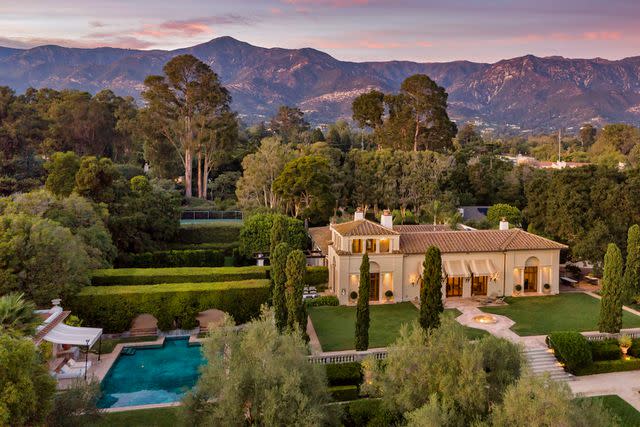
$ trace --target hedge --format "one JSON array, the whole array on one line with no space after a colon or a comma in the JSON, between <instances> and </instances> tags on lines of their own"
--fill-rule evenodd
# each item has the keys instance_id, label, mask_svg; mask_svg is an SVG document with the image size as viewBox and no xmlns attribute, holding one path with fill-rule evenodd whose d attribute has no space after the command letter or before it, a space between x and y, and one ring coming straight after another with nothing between
<instances>
[{"instance_id":1,"label":"hedge","mask_svg":"<svg viewBox=\"0 0 640 427\"><path fill-rule=\"evenodd\" d=\"M306 307L332 306L339 306L339 300L336 296L332 295L326 295L315 298L306 300Z\"/></svg>"},{"instance_id":2,"label":"hedge","mask_svg":"<svg viewBox=\"0 0 640 427\"><path fill-rule=\"evenodd\" d=\"M139 285L149 285L165 283L187 283L210 282L222 282L269 278L269 267L249 266L251 267L223 267L209 268L205 267L183 268L149 268L111 269L93 270L91 283L96 286L116 286ZM328 279L328 269L324 267L307 267L305 278L306 283L311 286L315 286L325 283Z\"/></svg>"},{"instance_id":3,"label":"hedge","mask_svg":"<svg viewBox=\"0 0 640 427\"><path fill-rule=\"evenodd\" d=\"M593 363L591 349L585 337L580 332L554 332L549 335L549 344L554 350L556 357L565 364L566 369L570 372L574 373L578 370L587 367Z\"/></svg>"},{"instance_id":4,"label":"hedge","mask_svg":"<svg viewBox=\"0 0 640 427\"><path fill-rule=\"evenodd\" d=\"M133 319L139 314L149 313L155 316L158 321L158 329L169 330L176 328L191 329L197 326L196 316L202 311L213 308L221 310L232 316L237 323L243 323L259 315L261 305L268 299L269 280L248 280L243 281L212 283L175 283L139 286L116 286L102 287L92 286L86 287L75 297L69 301L69 308L83 320L85 326L103 327L105 333L118 333L128 330Z\"/></svg>"},{"instance_id":5,"label":"hedge","mask_svg":"<svg viewBox=\"0 0 640 427\"><path fill-rule=\"evenodd\" d=\"M342 386L337 386L329 387L329 391L335 401L348 401L357 400L359 397L359 388L354 385L346 385Z\"/></svg>"},{"instance_id":6,"label":"hedge","mask_svg":"<svg viewBox=\"0 0 640 427\"><path fill-rule=\"evenodd\" d=\"M172 267L217 267L224 266L225 256L225 252L217 249L202 249L198 250L177 250L150 252L135 254L126 254L120 257L116 261L117 268L149 268Z\"/></svg>"},{"instance_id":7,"label":"hedge","mask_svg":"<svg viewBox=\"0 0 640 427\"><path fill-rule=\"evenodd\" d=\"M637 338L632 340L632 345L628 350L627 354L633 357L640 358L640 339Z\"/></svg>"},{"instance_id":8,"label":"hedge","mask_svg":"<svg viewBox=\"0 0 640 427\"><path fill-rule=\"evenodd\" d=\"M359 386L363 380L363 373L361 364L358 362L348 362L350 363L334 364L325 365L327 379L330 386L349 385L354 385Z\"/></svg>"},{"instance_id":9,"label":"hedge","mask_svg":"<svg viewBox=\"0 0 640 427\"><path fill-rule=\"evenodd\" d=\"M624 359L615 360L597 361L588 366L579 369L574 373L579 376L615 372L619 372L635 370L640 370L640 359L634 358L633 359L623 360Z\"/></svg>"},{"instance_id":10,"label":"hedge","mask_svg":"<svg viewBox=\"0 0 640 427\"><path fill-rule=\"evenodd\" d=\"M279 214L257 214L245 219L240 235L240 249L244 255L249 256L259 252L268 253L270 249L270 241L272 224L277 215L285 218L287 225L287 232L288 236L287 243L294 249L299 249L304 250L308 248L309 242L309 238L303 221Z\"/></svg>"},{"instance_id":11,"label":"hedge","mask_svg":"<svg viewBox=\"0 0 640 427\"><path fill-rule=\"evenodd\" d=\"M608 339L599 341L597 340L589 341L589 345L591 349L592 357L593 361L617 360L621 358L621 352L619 344L616 339Z\"/></svg>"},{"instance_id":12,"label":"hedge","mask_svg":"<svg viewBox=\"0 0 640 427\"><path fill-rule=\"evenodd\" d=\"M343 414L341 419L342 425L349 427L403 425L402 415L398 413L394 413L385 407L381 399L359 399L343 404Z\"/></svg>"},{"instance_id":13,"label":"hedge","mask_svg":"<svg viewBox=\"0 0 640 427\"><path fill-rule=\"evenodd\" d=\"M242 227L242 223L226 222L209 222L211 223L183 225L179 228L175 243L180 244L224 243L233 243L239 241L240 233Z\"/></svg>"}]
</instances>

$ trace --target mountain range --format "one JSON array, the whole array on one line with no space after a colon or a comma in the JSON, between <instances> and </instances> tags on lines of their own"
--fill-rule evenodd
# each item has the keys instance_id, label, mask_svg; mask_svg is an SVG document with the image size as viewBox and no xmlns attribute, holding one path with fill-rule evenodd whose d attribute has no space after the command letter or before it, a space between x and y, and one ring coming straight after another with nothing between
<instances>
[{"instance_id":1,"label":"mountain range","mask_svg":"<svg viewBox=\"0 0 640 427\"><path fill-rule=\"evenodd\" d=\"M535 131L577 127L589 121L597 125L614 122L640 123L640 56L617 60L524 56L500 61L492 64L463 61L424 63L405 61L371 62L357 62L340 61L325 53L311 48L291 49L258 47L229 37L221 37L196 46L169 51L105 48L83 49L46 45L28 49L0 48L0 85L10 86L19 93L30 87L70 88L95 92L108 87L120 95L130 95L139 98L144 78L150 74L160 74L165 63L179 54L192 54L209 65L220 77L233 96L233 106L248 123L267 119L282 105L295 105L300 107L313 124L329 123L339 118L351 118L351 101L359 94L374 88L387 92L397 91L405 78L416 73L426 73L449 92L449 114L456 121L475 120L481 127L517 131Z\"/></svg>"}]
</instances>

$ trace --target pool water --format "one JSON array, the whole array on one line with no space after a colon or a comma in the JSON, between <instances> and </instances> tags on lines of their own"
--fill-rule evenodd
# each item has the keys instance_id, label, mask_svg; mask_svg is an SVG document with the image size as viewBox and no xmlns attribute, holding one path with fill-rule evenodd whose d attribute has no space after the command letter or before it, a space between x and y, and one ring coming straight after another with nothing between
<instances>
[{"instance_id":1,"label":"pool water","mask_svg":"<svg viewBox=\"0 0 640 427\"><path fill-rule=\"evenodd\" d=\"M135 354L129 355L121 354L103 380L101 386L103 394L97 405L102 408L117 407L175 402L181 399L187 391L195 385L200 374L199 369L205 362L200 345L188 345L188 338L166 338L163 347L135 347Z\"/></svg>"}]
</instances>

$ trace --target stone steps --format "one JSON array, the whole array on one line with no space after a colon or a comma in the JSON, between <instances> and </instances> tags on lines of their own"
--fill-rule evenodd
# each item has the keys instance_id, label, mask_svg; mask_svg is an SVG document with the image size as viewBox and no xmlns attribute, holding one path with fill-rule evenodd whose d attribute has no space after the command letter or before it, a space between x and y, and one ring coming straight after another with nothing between
<instances>
[{"instance_id":1,"label":"stone steps","mask_svg":"<svg viewBox=\"0 0 640 427\"><path fill-rule=\"evenodd\" d=\"M552 379L558 381L571 381L575 378L573 375L565 371L564 368L560 366L554 355L543 348L532 348L524 350L525 357L531 370L534 375L540 375L547 374Z\"/></svg>"}]
</instances>

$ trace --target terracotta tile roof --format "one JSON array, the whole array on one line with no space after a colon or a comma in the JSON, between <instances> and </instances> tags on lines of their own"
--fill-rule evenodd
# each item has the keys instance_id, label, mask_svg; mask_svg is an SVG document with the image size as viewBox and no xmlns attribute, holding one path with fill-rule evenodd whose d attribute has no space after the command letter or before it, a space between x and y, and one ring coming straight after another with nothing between
<instances>
[{"instance_id":1,"label":"terracotta tile roof","mask_svg":"<svg viewBox=\"0 0 640 427\"><path fill-rule=\"evenodd\" d=\"M333 224L331 227L341 235L344 236L373 236L394 235L398 235L398 232L389 229L371 221L365 219L363 220L356 220L339 224Z\"/></svg>"},{"instance_id":2,"label":"terracotta tile roof","mask_svg":"<svg viewBox=\"0 0 640 427\"><path fill-rule=\"evenodd\" d=\"M45 336L56 326L62 322L70 315L71 311L63 311L58 314L59 315L41 329L37 332L33 338L34 345L39 345Z\"/></svg>"},{"instance_id":3,"label":"terracotta tile roof","mask_svg":"<svg viewBox=\"0 0 640 427\"><path fill-rule=\"evenodd\" d=\"M526 250L565 249L567 246L516 228L507 230L446 231L415 233L403 233L400 237L400 251L404 253L424 253L429 246L437 246L444 253L483 252L496 252Z\"/></svg>"},{"instance_id":4,"label":"terracotta tile roof","mask_svg":"<svg viewBox=\"0 0 640 427\"><path fill-rule=\"evenodd\" d=\"M411 225L394 225L392 228L402 234L409 233L433 232L440 231L451 231L451 227L446 224L436 224L438 225L430 224L415 224Z\"/></svg>"},{"instance_id":5,"label":"terracotta tile roof","mask_svg":"<svg viewBox=\"0 0 640 427\"><path fill-rule=\"evenodd\" d=\"M309 227L308 232L315 246L317 246L325 256L328 252L328 246L331 239L331 231L329 226L325 226L321 227Z\"/></svg>"}]
</instances>

